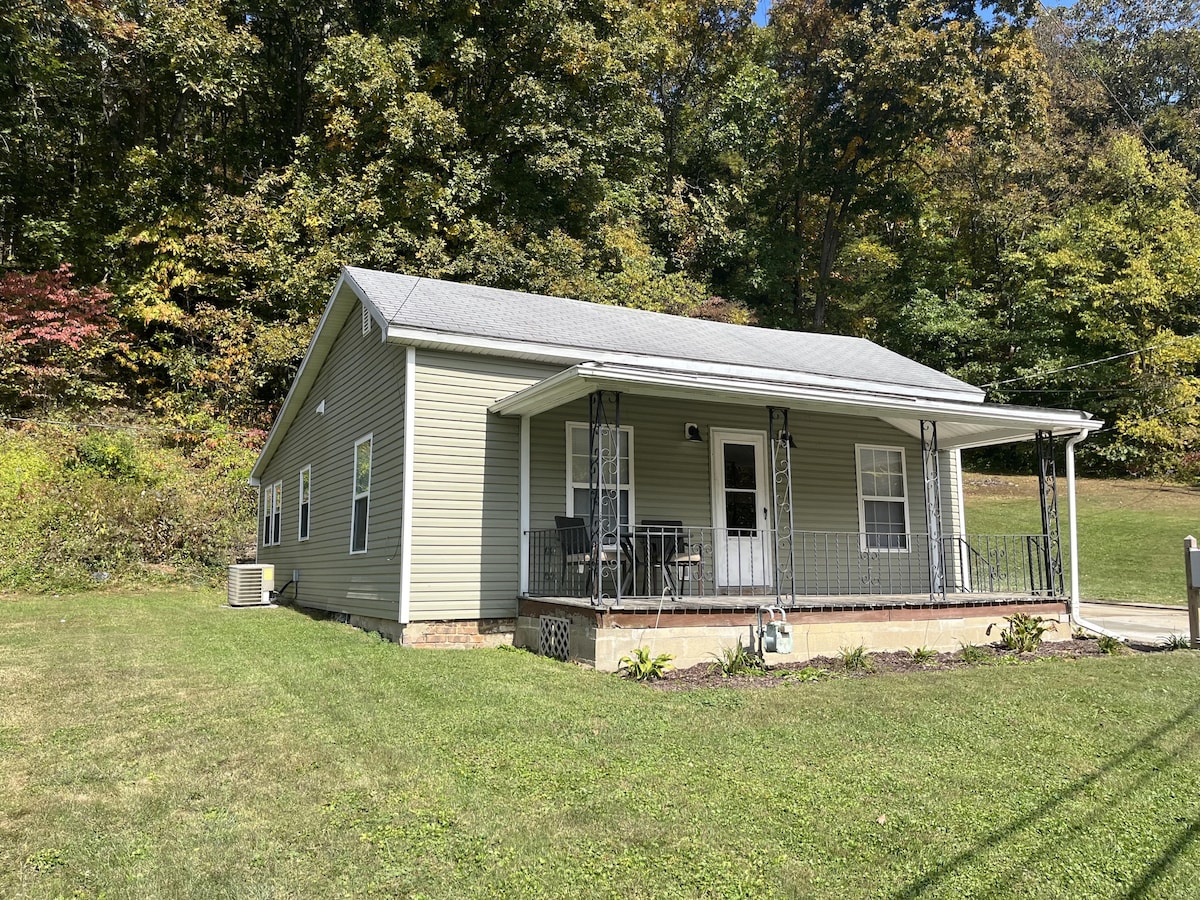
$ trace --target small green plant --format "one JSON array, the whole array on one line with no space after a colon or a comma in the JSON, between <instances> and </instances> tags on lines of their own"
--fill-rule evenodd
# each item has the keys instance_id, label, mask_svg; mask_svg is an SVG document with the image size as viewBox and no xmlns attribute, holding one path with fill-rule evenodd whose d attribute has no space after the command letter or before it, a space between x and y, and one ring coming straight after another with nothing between
<instances>
[{"instance_id":1,"label":"small green plant","mask_svg":"<svg viewBox=\"0 0 1200 900\"><path fill-rule=\"evenodd\" d=\"M832 672L826 669L812 666L807 666L797 670L787 670L781 673L784 678L801 682L814 682L828 679L832 677Z\"/></svg>"},{"instance_id":2,"label":"small green plant","mask_svg":"<svg viewBox=\"0 0 1200 900\"><path fill-rule=\"evenodd\" d=\"M1019 665L1024 662L1017 653L1010 653L999 654L994 660L995 664L1000 666Z\"/></svg>"},{"instance_id":3,"label":"small green plant","mask_svg":"<svg viewBox=\"0 0 1200 900\"><path fill-rule=\"evenodd\" d=\"M76 447L77 465L82 468L88 469L106 478L117 481L128 481L133 479L138 471L137 452L132 437L127 433L117 431L97 430L86 433L78 442Z\"/></svg>"},{"instance_id":4,"label":"small green plant","mask_svg":"<svg viewBox=\"0 0 1200 900\"><path fill-rule=\"evenodd\" d=\"M743 675L763 675L766 671L765 665L760 657L751 650L744 646L739 639L734 648L724 648L719 653L712 655L714 660L709 669L710 674L720 674L724 677Z\"/></svg>"},{"instance_id":5,"label":"small green plant","mask_svg":"<svg viewBox=\"0 0 1200 900\"><path fill-rule=\"evenodd\" d=\"M1111 655L1118 653L1122 647L1122 641L1111 635L1101 635L1098 639L1098 647L1103 653Z\"/></svg>"},{"instance_id":6,"label":"small green plant","mask_svg":"<svg viewBox=\"0 0 1200 900\"><path fill-rule=\"evenodd\" d=\"M937 653L930 648L923 646L915 648L907 648L907 651L913 661L919 665L927 665L935 661L937 657Z\"/></svg>"},{"instance_id":7,"label":"small green plant","mask_svg":"<svg viewBox=\"0 0 1200 900\"><path fill-rule=\"evenodd\" d=\"M1190 649L1190 640L1187 636L1177 633L1171 633L1162 642L1161 646L1166 650L1170 651Z\"/></svg>"},{"instance_id":8,"label":"small green plant","mask_svg":"<svg viewBox=\"0 0 1200 900\"><path fill-rule=\"evenodd\" d=\"M966 644L961 646L960 655L963 661L974 666L992 660L993 655L987 647L974 644Z\"/></svg>"},{"instance_id":9,"label":"small green plant","mask_svg":"<svg viewBox=\"0 0 1200 900\"><path fill-rule=\"evenodd\" d=\"M870 655L861 644L852 648L846 647L840 648L839 655L844 668L848 671L869 671L873 665Z\"/></svg>"},{"instance_id":10,"label":"small green plant","mask_svg":"<svg viewBox=\"0 0 1200 900\"><path fill-rule=\"evenodd\" d=\"M37 851L26 857L25 864L38 873L47 873L59 868L65 864L63 851L56 848L50 848Z\"/></svg>"},{"instance_id":11,"label":"small green plant","mask_svg":"<svg viewBox=\"0 0 1200 900\"><path fill-rule=\"evenodd\" d=\"M1095 636L1093 635L1081 627L1075 627L1072 631L1072 638L1075 640L1090 640Z\"/></svg>"},{"instance_id":12,"label":"small green plant","mask_svg":"<svg viewBox=\"0 0 1200 900\"><path fill-rule=\"evenodd\" d=\"M660 654L656 657L652 657L648 648L644 646L635 649L631 655L622 657L619 663L618 673L623 677L640 682L658 680L673 667L670 662L674 657L670 654Z\"/></svg>"},{"instance_id":13,"label":"small green plant","mask_svg":"<svg viewBox=\"0 0 1200 900\"><path fill-rule=\"evenodd\" d=\"M1056 630L1056 624L1040 616L1033 616L1023 613L1017 613L1004 619L1009 624L1001 633L1000 639L1003 648L1019 653L1033 652L1039 647L1048 631Z\"/></svg>"}]
</instances>

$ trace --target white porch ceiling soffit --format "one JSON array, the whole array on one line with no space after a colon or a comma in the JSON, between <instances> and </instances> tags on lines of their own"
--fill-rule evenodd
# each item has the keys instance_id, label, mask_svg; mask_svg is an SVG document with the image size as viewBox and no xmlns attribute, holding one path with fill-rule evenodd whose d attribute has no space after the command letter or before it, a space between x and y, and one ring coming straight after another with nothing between
<instances>
[{"instance_id":1,"label":"white porch ceiling soffit","mask_svg":"<svg viewBox=\"0 0 1200 900\"><path fill-rule=\"evenodd\" d=\"M939 400L883 390L840 388L740 377L705 371L688 372L589 362L576 365L494 403L489 411L502 415L535 416L599 390L666 398L687 399L753 406L785 406L793 410L809 410L880 419L905 433L920 438L920 420L937 421L939 448L946 449L981 447L1032 439L1039 430L1053 434L1075 434L1100 428L1103 423L1080 411L1012 406L954 399Z\"/></svg>"}]
</instances>

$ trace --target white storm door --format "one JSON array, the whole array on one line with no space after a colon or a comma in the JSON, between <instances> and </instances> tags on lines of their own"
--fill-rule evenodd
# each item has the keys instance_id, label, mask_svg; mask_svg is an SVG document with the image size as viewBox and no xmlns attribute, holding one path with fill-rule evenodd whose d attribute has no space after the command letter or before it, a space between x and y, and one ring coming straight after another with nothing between
<instances>
[{"instance_id":1,"label":"white storm door","mask_svg":"<svg viewBox=\"0 0 1200 900\"><path fill-rule=\"evenodd\" d=\"M769 482L766 467L766 433L712 429L710 433L712 445L714 552L716 563L716 584L718 588L734 590L772 585L773 581L773 541L770 534L769 501Z\"/></svg>"}]
</instances>

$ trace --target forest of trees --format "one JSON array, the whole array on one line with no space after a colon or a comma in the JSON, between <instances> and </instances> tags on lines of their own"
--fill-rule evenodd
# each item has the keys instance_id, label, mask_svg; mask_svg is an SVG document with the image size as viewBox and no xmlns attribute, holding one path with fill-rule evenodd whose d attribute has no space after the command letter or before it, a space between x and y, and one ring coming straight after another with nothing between
<instances>
[{"instance_id":1,"label":"forest of trees","mask_svg":"<svg viewBox=\"0 0 1200 900\"><path fill-rule=\"evenodd\" d=\"M342 263L768 326L858 334L987 388L993 401L1085 408L1112 426L1085 447L1091 471L1195 478L1200 472L1200 328L1200 14L1191 0L1085 0L1049 12L1031 0L776 0L763 26L750 0L17 0L0 10L0 413L7 417L110 418L250 430L270 425Z\"/></svg>"}]
</instances>

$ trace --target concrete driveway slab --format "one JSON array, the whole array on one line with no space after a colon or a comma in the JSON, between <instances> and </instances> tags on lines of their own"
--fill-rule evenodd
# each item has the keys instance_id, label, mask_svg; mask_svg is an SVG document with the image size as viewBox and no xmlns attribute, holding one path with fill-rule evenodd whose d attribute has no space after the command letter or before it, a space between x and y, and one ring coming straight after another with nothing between
<instances>
[{"instance_id":1,"label":"concrete driveway slab","mask_svg":"<svg viewBox=\"0 0 1200 900\"><path fill-rule=\"evenodd\" d=\"M1188 636L1189 632L1187 608L1182 606L1166 606L1158 605L1091 602L1080 602L1080 612L1083 618L1092 622L1135 643L1161 644L1169 635L1177 634Z\"/></svg>"}]
</instances>

